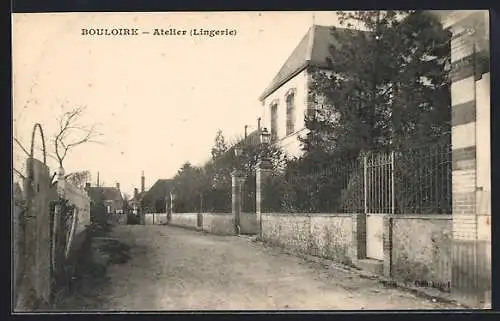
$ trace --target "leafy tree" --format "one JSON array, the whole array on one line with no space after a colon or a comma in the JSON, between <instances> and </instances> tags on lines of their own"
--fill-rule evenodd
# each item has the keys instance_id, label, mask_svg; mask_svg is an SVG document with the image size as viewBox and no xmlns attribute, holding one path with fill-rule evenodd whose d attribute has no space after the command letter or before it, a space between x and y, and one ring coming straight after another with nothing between
<instances>
[{"instance_id":1,"label":"leafy tree","mask_svg":"<svg viewBox=\"0 0 500 321\"><path fill-rule=\"evenodd\" d=\"M131 198L127 193L124 193L123 196L123 204L122 208L125 214L126 213L130 213L132 210L132 209L129 203Z\"/></svg>"},{"instance_id":2,"label":"leafy tree","mask_svg":"<svg viewBox=\"0 0 500 321\"><path fill-rule=\"evenodd\" d=\"M310 132L304 140L304 148L307 154L313 154L317 157L339 153L356 156L360 151L427 143L449 132L450 111L449 82L446 71L449 63L449 34L434 17L422 11L359 11L339 13L339 21L343 27L351 28L354 23L362 27L364 31L339 28L333 28L332 33L339 43L331 47L328 62L330 71L312 70L311 102L323 102L323 107L318 109L306 119L306 125Z\"/></svg>"},{"instance_id":3,"label":"leafy tree","mask_svg":"<svg viewBox=\"0 0 500 321\"><path fill-rule=\"evenodd\" d=\"M213 147L211 152L213 161L222 155L227 152L228 148L222 130L219 129L216 134L215 141L215 143Z\"/></svg>"},{"instance_id":4,"label":"leafy tree","mask_svg":"<svg viewBox=\"0 0 500 321\"><path fill-rule=\"evenodd\" d=\"M396 151L396 191L409 190L409 195L396 196L396 204L408 211L410 206L418 207L416 195L426 193L420 176L433 177L450 175L448 165L435 168L434 159L418 158L407 149L423 146L450 142L450 86L448 74L450 59L450 35L442 26L436 18L423 11L360 11L356 12L341 12L338 17L342 28L331 28L337 43L329 49L328 70L311 68L312 80L309 100L316 108L306 116L307 135L303 140L304 156L297 162L289 164L285 177L284 196L281 204L289 211L340 211L345 206L344 201L352 201L363 189L362 172L359 168L359 156L362 152L391 150ZM441 193L434 196L438 200L448 202L447 196ZM415 192L403 187L402 182L407 186L415 186ZM359 202L351 202L355 208L363 207Z\"/></svg>"},{"instance_id":5,"label":"leafy tree","mask_svg":"<svg viewBox=\"0 0 500 321\"><path fill-rule=\"evenodd\" d=\"M231 210L231 192L232 184L231 173L234 169L239 168L245 171L249 176L247 181L251 183L255 181L255 167L261 155L272 160L275 167L280 166L281 152L279 148L275 146L266 146L251 144L243 140L239 140L235 145L229 147L226 143L221 131L219 130L216 135L215 143L212 149L212 158L200 167L196 167L187 162L180 168L177 174L174 178L174 182L176 198L174 211L181 212L203 211L226 212ZM240 157L235 157L234 150L236 144L240 144L243 148L243 155ZM251 205L256 202L248 201L246 203Z\"/></svg>"},{"instance_id":6,"label":"leafy tree","mask_svg":"<svg viewBox=\"0 0 500 321\"><path fill-rule=\"evenodd\" d=\"M185 162L174 178L174 185L176 196L175 207L177 212L191 212L196 210L199 203L200 194L205 187L203 183L203 172L201 168L192 166L190 162Z\"/></svg>"}]
</instances>

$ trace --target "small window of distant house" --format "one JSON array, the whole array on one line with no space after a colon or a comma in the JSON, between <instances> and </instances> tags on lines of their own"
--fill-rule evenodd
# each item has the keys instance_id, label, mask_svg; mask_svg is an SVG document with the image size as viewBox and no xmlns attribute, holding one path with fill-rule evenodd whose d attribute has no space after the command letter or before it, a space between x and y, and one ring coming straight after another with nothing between
<instances>
[{"instance_id":1,"label":"small window of distant house","mask_svg":"<svg viewBox=\"0 0 500 321\"><path fill-rule=\"evenodd\" d=\"M286 135L289 135L295 132L295 93L292 91L286 95Z\"/></svg>"},{"instance_id":2,"label":"small window of distant house","mask_svg":"<svg viewBox=\"0 0 500 321\"><path fill-rule=\"evenodd\" d=\"M111 213L111 206L109 205L107 205L107 213Z\"/></svg>"}]
</instances>

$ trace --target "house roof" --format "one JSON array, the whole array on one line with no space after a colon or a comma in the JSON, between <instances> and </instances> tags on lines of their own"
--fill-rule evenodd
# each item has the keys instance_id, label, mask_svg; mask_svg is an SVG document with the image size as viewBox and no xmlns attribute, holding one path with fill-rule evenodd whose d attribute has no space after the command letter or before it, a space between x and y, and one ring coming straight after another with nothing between
<instances>
[{"instance_id":1,"label":"house roof","mask_svg":"<svg viewBox=\"0 0 500 321\"><path fill-rule=\"evenodd\" d=\"M143 193L139 193L135 196L132 196L129 201L129 203L138 203L142 198L145 193L144 191Z\"/></svg>"},{"instance_id":2,"label":"house roof","mask_svg":"<svg viewBox=\"0 0 500 321\"><path fill-rule=\"evenodd\" d=\"M148 191L144 192L144 193L143 197L146 201L151 200L158 198L163 198L170 193L170 191L173 181L172 179L158 179Z\"/></svg>"},{"instance_id":3,"label":"house roof","mask_svg":"<svg viewBox=\"0 0 500 321\"><path fill-rule=\"evenodd\" d=\"M247 134L247 137L240 140L236 145L246 144L251 145L256 145L260 144L260 138L261 130L257 129L251 132L252 133Z\"/></svg>"},{"instance_id":4,"label":"house roof","mask_svg":"<svg viewBox=\"0 0 500 321\"><path fill-rule=\"evenodd\" d=\"M260 144L260 140L261 130L257 129L246 135L248 136L247 137L241 139L234 144L227 150L225 154L231 154L231 156L234 152L234 149L238 146L248 145L253 146L259 145Z\"/></svg>"},{"instance_id":5,"label":"house roof","mask_svg":"<svg viewBox=\"0 0 500 321\"><path fill-rule=\"evenodd\" d=\"M122 194L121 194L120 190L115 187L90 187L89 192L90 196L92 200L95 200L101 197L105 200L123 200Z\"/></svg>"},{"instance_id":6,"label":"house roof","mask_svg":"<svg viewBox=\"0 0 500 321\"><path fill-rule=\"evenodd\" d=\"M331 56L329 50L331 45L338 47L340 43L338 41L332 33L332 26L312 25L308 31L282 66L267 88L264 91L258 99L262 101L297 74L309 66L328 68L327 58ZM335 27L336 30L341 30L344 32L351 32L354 30Z\"/></svg>"}]
</instances>

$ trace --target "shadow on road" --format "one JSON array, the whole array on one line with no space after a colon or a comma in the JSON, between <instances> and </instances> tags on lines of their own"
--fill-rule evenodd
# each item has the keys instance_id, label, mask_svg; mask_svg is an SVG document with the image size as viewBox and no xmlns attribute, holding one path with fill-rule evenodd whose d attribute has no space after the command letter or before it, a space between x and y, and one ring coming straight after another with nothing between
<instances>
[{"instance_id":1,"label":"shadow on road","mask_svg":"<svg viewBox=\"0 0 500 321\"><path fill-rule=\"evenodd\" d=\"M110 237L112 230L112 226L91 231L90 239L90 243L82 249L79 255L76 272L67 288L63 289L56 294L54 299L53 310L58 311L69 311L98 310L103 306L102 297L102 293L109 281L107 274L107 269L110 265L126 263L131 257L130 252L130 246L121 242L115 238Z\"/></svg>"}]
</instances>

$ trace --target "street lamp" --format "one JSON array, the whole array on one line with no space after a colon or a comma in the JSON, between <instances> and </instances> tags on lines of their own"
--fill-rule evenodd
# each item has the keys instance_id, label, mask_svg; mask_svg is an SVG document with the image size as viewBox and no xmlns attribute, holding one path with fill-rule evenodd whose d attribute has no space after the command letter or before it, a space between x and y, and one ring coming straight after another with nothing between
<instances>
[{"instance_id":1,"label":"street lamp","mask_svg":"<svg viewBox=\"0 0 500 321\"><path fill-rule=\"evenodd\" d=\"M262 132L261 133L261 143L266 145L270 144L271 139L271 135L267 129L268 128L263 128Z\"/></svg>"},{"instance_id":2,"label":"street lamp","mask_svg":"<svg viewBox=\"0 0 500 321\"><path fill-rule=\"evenodd\" d=\"M234 149L234 153L236 157L238 157L242 156L243 152L243 150L241 146L237 145L236 145Z\"/></svg>"},{"instance_id":3,"label":"street lamp","mask_svg":"<svg viewBox=\"0 0 500 321\"><path fill-rule=\"evenodd\" d=\"M259 167L264 168L270 168L270 161L267 156L267 148L270 144L271 140L271 135L267 129L268 128L263 128L260 137L261 144L262 146L259 157Z\"/></svg>"}]
</instances>

